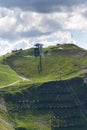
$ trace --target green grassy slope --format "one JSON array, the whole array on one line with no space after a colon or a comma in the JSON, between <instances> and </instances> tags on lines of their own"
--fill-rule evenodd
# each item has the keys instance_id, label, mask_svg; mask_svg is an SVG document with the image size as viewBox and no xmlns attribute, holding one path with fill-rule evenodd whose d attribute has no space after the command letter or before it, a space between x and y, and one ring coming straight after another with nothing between
<instances>
[{"instance_id":1,"label":"green grassy slope","mask_svg":"<svg viewBox=\"0 0 87 130\"><path fill-rule=\"evenodd\" d=\"M15 122L15 130L56 130L60 128L51 128L56 126L54 125L63 126L67 124L71 124L72 125L73 123L78 126L78 128L73 129L75 128L67 129L68 130L79 130L79 124L80 125L82 125L82 130L86 130L87 128L83 128L84 125L86 125L85 120L80 110L76 105L71 93L67 93L67 90L65 84L64 86L64 82L69 81L78 96L81 99L84 94L84 92L86 89L86 85L84 85L83 80L82 78L86 75L87 71L87 51L73 44L61 44L63 45L52 46L54 47L43 48L42 63L42 70L40 73L38 69L39 61L39 57L35 57L34 54L34 50L32 49L24 50L14 53L5 56L0 59L0 65L1 69L0 74L1 82L0 80L1 88L5 86L2 90L3 90L3 94L2 94L7 104L8 111L13 119L14 124ZM28 79L24 80L20 77L25 77ZM63 106L63 107L67 107L67 109L65 108L59 109ZM5 130L5 128L1 126L2 130ZM85 99L85 107L87 106L86 101ZM7 119L9 122L9 115ZM75 78L79 76L79 79ZM3 120L6 120L5 116ZM45 108L43 109L41 111L41 108ZM73 118L73 113L75 117ZM13 130L13 128L11 129L8 130ZM72 118L70 118L70 114L71 116ZM39 102L37 101L42 100ZM65 94L63 92L64 90ZM62 80L61 82L59 81ZM85 94L86 96L86 91ZM86 97L85 95L84 98ZM67 119L66 117L67 114Z\"/></svg>"},{"instance_id":2,"label":"green grassy slope","mask_svg":"<svg viewBox=\"0 0 87 130\"><path fill-rule=\"evenodd\" d=\"M12 120L10 118L9 114L1 109L0 110L0 129L3 130L15 130L13 126Z\"/></svg>"},{"instance_id":3,"label":"green grassy slope","mask_svg":"<svg viewBox=\"0 0 87 130\"><path fill-rule=\"evenodd\" d=\"M67 128L67 130L86 130L87 128L87 123L83 115L84 114L83 111L80 110L80 106L77 105L70 91L67 91L66 82L62 81L54 81L50 82L44 83L38 86L38 87L34 85L29 88L25 90L20 93L13 94L7 93L5 95L5 99L8 104L8 109L14 120L16 125L15 126L16 129L19 130L56 130L60 128L52 128L55 126L59 126L59 127L72 124L71 125L71 127ZM72 87L73 85L73 83L77 82L79 86L83 84L83 80L81 78L77 78L77 79L70 80ZM73 123L76 127L72 127L72 126ZM85 87L87 86L85 85L84 85ZM61 127L60 129L62 129Z\"/></svg>"},{"instance_id":4,"label":"green grassy slope","mask_svg":"<svg viewBox=\"0 0 87 130\"><path fill-rule=\"evenodd\" d=\"M12 70L9 66L1 64L0 65L0 88L8 86L13 83L19 82L21 79L16 72Z\"/></svg>"},{"instance_id":5,"label":"green grassy slope","mask_svg":"<svg viewBox=\"0 0 87 130\"><path fill-rule=\"evenodd\" d=\"M0 129L3 130L14 130L14 126L13 128L14 124L13 119L11 118L7 110L6 104L3 98L0 97Z\"/></svg>"},{"instance_id":6,"label":"green grassy slope","mask_svg":"<svg viewBox=\"0 0 87 130\"><path fill-rule=\"evenodd\" d=\"M61 79L66 79L75 77L80 76L84 74L84 66L86 70L87 62L87 52L84 50L80 48L73 44L62 44L57 46L46 48L43 49L42 64L42 71L40 74L38 69L39 63L39 57L35 57L34 54L33 49L26 50L24 51L20 51L15 53L11 56L8 56L4 61L5 64L7 64L17 72L18 74L28 78L35 82L42 82L54 80L60 80L61 76L63 78Z\"/></svg>"}]
</instances>

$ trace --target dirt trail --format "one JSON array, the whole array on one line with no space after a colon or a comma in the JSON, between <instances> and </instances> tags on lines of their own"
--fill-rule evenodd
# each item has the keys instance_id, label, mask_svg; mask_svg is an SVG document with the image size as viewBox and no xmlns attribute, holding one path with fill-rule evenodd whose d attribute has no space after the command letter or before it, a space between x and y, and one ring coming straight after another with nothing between
<instances>
[{"instance_id":1,"label":"dirt trail","mask_svg":"<svg viewBox=\"0 0 87 130\"><path fill-rule=\"evenodd\" d=\"M3 88L14 85L19 82L21 81L19 80L18 80L14 82L13 83L2 86L0 87Z\"/></svg>"},{"instance_id":2,"label":"dirt trail","mask_svg":"<svg viewBox=\"0 0 87 130\"><path fill-rule=\"evenodd\" d=\"M32 80L22 76L17 76L20 78L24 81L26 80L27 81L32 81Z\"/></svg>"}]
</instances>

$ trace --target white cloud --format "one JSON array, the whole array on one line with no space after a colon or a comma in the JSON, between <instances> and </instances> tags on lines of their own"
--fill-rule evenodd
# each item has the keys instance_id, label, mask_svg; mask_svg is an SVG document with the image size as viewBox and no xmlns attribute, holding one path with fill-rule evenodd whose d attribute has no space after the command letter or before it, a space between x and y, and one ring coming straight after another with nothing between
<instances>
[{"instance_id":1,"label":"white cloud","mask_svg":"<svg viewBox=\"0 0 87 130\"><path fill-rule=\"evenodd\" d=\"M64 32L58 31L60 32L53 33L49 35L43 36L41 36L37 38L32 38L30 39L30 43L33 43L34 46L36 40L37 43L41 43L45 46L55 45L59 43L75 43L76 45L76 43L73 39L73 38L69 32Z\"/></svg>"},{"instance_id":2,"label":"white cloud","mask_svg":"<svg viewBox=\"0 0 87 130\"><path fill-rule=\"evenodd\" d=\"M46 24L44 28L44 25L42 25L44 18L48 17L47 16L47 14L41 14L34 12L22 12L20 15L21 20L22 18L23 24L21 24L25 27L22 27L22 31L25 32L26 32L33 28L36 28L40 31L45 32L46 28Z\"/></svg>"},{"instance_id":3,"label":"white cloud","mask_svg":"<svg viewBox=\"0 0 87 130\"><path fill-rule=\"evenodd\" d=\"M24 26L21 24L19 24L16 29L17 34L18 33L20 33L24 30Z\"/></svg>"},{"instance_id":4,"label":"white cloud","mask_svg":"<svg viewBox=\"0 0 87 130\"><path fill-rule=\"evenodd\" d=\"M14 14L14 10L9 9L2 7L0 7L0 17L9 16L13 16Z\"/></svg>"},{"instance_id":5,"label":"white cloud","mask_svg":"<svg viewBox=\"0 0 87 130\"><path fill-rule=\"evenodd\" d=\"M0 54L4 54L15 48L17 49L24 48L24 49L27 48L31 47L31 43L33 45L38 42L39 42L45 45L46 46L50 45L54 45L58 43L72 43L70 42L76 43L73 39L70 32L68 32L72 30L83 31L87 31L87 19L84 14L87 12L87 9L85 5L82 5L78 7L77 6L73 6L71 12L65 9L66 10L61 12L47 13L43 13L24 11L20 9L16 8L10 9L0 7L0 36L2 40L0 40Z\"/></svg>"},{"instance_id":6,"label":"white cloud","mask_svg":"<svg viewBox=\"0 0 87 130\"><path fill-rule=\"evenodd\" d=\"M0 18L0 30L1 34L3 32L1 31L8 32L13 29L15 24L16 24L16 19L14 17L10 17L6 16L2 18Z\"/></svg>"},{"instance_id":7,"label":"white cloud","mask_svg":"<svg viewBox=\"0 0 87 130\"><path fill-rule=\"evenodd\" d=\"M12 47L11 43L8 42L0 39L0 55L3 55L9 52L11 52L12 48Z\"/></svg>"},{"instance_id":8,"label":"white cloud","mask_svg":"<svg viewBox=\"0 0 87 130\"><path fill-rule=\"evenodd\" d=\"M79 30L84 31L82 30L87 31L87 19L81 15L76 13L74 14L73 15L70 19L69 17L69 20L66 21L64 25L65 25L65 29L74 30Z\"/></svg>"},{"instance_id":9,"label":"white cloud","mask_svg":"<svg viewBox=\"0 0 87 130\"><path fill-rule=\"evenodd\" d=\"M8 32L12 30L12 28L14 33L15 31L16 36L20 35L20 33L26 32L30 31L34 29L42 32L43 33L49 32L53 32L53 33L62 29L65 30L75 30L73 29L81 30L85 29L86 31L87 25L87 21L86 17L83 16L85 15L81 15L87 11L86 7L82 6L78 7L73 7L72 12L67 11L63 12L45 13L47 14L42 13L32 12L27 11L23 11L19 9L12 9L0 8L1 13L0 22L0 30L1 32L5 31ZM85 8L82 8L83 7Z\"/></svg>"},{"instance_id":10,"label":"white cloud","mask_svg":"<svg viewBox=\"0 0 87 130\"><path fill-rule=\"evenodd\" d=\"M12 10L5 8L0 7L0 31L9 31L9 30L13 28L11 27L14 27L15 23L16 25L17 20L15 16L15 14L14 10Z\"/></svg>"},{"instance_id":11,"label":"white cloud","mask_svg":"<svg viewBox=\"0 0 87 130\"><path fill-rule=\"evenodd\" d=\"M16 49L26 49L32 47L30 43L29 45L29 40L27 39L20 39L22 40L18 40L18 41L14 43L13 48Z\"/></svg>"}]
</instances>

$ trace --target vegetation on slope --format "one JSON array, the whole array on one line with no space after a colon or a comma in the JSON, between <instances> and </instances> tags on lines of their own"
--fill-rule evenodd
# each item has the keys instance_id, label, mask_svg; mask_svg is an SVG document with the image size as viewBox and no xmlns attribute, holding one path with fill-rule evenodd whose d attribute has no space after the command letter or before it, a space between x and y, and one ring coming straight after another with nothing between
<instances>
[{"instance_id":1,"label":"vegetation on slope","mask_svg":"<svg viewBox=\"0 0 87 130\"><path fill-rule=\"evenodd\" d=\"M17 74L16 72L12 70L9 66L1 64L0 65L0 88L5 87L12 84L20 81L21 79Z\"/></svg>"},{"instance_id":2,"label":"vegetation on slope","mask_svg":"<svg viewBox=\"0 0 87 130\"><path fill-rule=\"evenodd\" d=\"M26 50L22 50L2 57L0 60L1 71L4 73L0 73L3 77L1 80L1 87L6 86L2 89L4 96L5 100L7 104L9 113L13 117L13 121L15 124L15 129L18 130L51 130L52 124L54 122L59 126L66 124L70 120L66 119L67 120L61 119L62 118L56 120L53 118L55 113L61 115L59 116L60 118L63 113L63 117L65 117L67 112L68 116L72 113L70 108L68 112L62 109L58 110L52 109L54 110L48 110L40 111L35 109L37 108L31 109L29 109L30 106L35 107L39 106L49 105L52 100L54 101L54 105L68 106L73 105L75 105L75 103L71 101L65 103L63 102L66 98L71 99L70 94L69 96L67 92L65 97L64 93L60 95L54 93L52 97L49 92L49 88L53 87L51 91L56 92L57 88L56 90L57 85L61 86L62 83L58 82L60 80L68 80L74 78L79 77L84 77L87 72L87 51L72 44L64 44L51 47L45 48L43 48L42 63L42 71L40 72L38 68L40 60L40 57L35 57L34 54L34 50L33 48ZM82 85L83 83L83 79L79 78L80 81L82 81L82 84L75 84L78 80L74 80L72 83L71 81L73 80L70 80L72 87L74 82L74 89L79 97L83 93L84 95L84 89L82 89L82 86L85 86L86 89L86 85ZM80 111L76 108L75 110L77 114L76 119L74 123L80 125L79 121L80 122L84 124L85 122ZM43 88L43 83L46 83L46 92L48 92L45 96L46 97L42 97L43 93L42 95L39 94L44 92L39 90ZM39 104L37 101L40 99L45 99L49 101L48 104L46 103L47 102ZM22 77L26 77L28 79L24 80L23 81ZM55 103L57 99L61 101L55 104ZM86 99L85 101L85 107L86 105ZM53 81L56 81L55 84ZM64 88L63 90L65 90L65 85ZM46 95L50 95L51 96L46 96ZM74 111L73 109L73 113L75 114ZM52 83L48 82L52 81ZM62 89L58 89L58 91L60 90ZM80 117L78 120L78 116ZM16 81L16 84L12 84L15 83ZM80 91L83 90L83 92ZM4 130L4 128L1 129ZM79 89L79 94L78 92Z\"/></svg>"},{"instance_id":3,"label":"vegetation on slope","mask_svg":"<svg viewBox=\"0 0 87 130\"><path fill-rule=\"evenodd\" d=\"M30 130L28 129L35 130L56 130L56 129L52 127L56 125L59 126L59 127L72 124L76 125L76 127L74 127L74 130L79 130L79 126L81 130L87 130L86 121L80 109L80 106L77 105L70 91L67 91L66 81L58 81L52 82L54 81L50 82L44 83L38 86L38 87L34 85L29 88L28 88L20 93L13 94L9 93L6 93L5 95L5 99L8 104L8 109L14 120L16 125L15 126L16 129L19 130ZM70 80L72 87L73 85L73 83L78 82L79 85L79 87L81 87L80 84L81 83L83 83L83 79L79 78L71 80ZM73 128L71 129L67 127L67 130L72 130ZM79 80L80 82L79 84ZM85 84L84 86L86 86Z\"/></svg>"},{"instance_id":4,"label":"vegetation on slope","mask_svg":"<svg viewBox=\"0 0 87 130\"><path fill-rule=\"evenodd\" d=\"M22 80L22 79L10 66L6 64L3 64L4 59L6 59L6 57L12 55L12 54L7 55L9 54L5 55L7 56L1 56L0 59L0 88L2 88L16 84Z\"/></svg>"},{"instance_id":5,"label":"vegetation on slope","mask_svg":"<svg viewBox=\"0 0 87 130\"><path fill-rule=\"evenodd\" d=\"M45 48L43 49L42 62L42 70L40 73L38 69L39 66L40 58L34 56L34 49L25 50L23 51L19 51L10 56L6 57L6 59L4 61L5 64L7 64L13 69L20 75L25 77L28 78L34 82L42 82L56 80L60 80L60 78L65 79L67 79L84 75L83 69L87 66L86 58L87 52L84 50L80 48L75 45L71 44L62 44L64 45L59 45L52 47Z\"/></svg>"},{"instance_id":6,"label":"vegetation on slope","mask_svg":"<svg viewBox=\"0 0 87 130\"><path fill-rule=\"evenodd\" d=\"M3 98L0 97L0 129L3 130L14 130L14 123L7 110L6 104Z\"/></svg>"}]
</instances>

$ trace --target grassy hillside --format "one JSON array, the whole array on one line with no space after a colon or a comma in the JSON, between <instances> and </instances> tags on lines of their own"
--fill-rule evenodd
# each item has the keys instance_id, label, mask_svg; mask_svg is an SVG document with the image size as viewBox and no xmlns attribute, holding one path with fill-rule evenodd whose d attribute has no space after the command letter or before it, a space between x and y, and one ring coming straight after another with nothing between
<instances>
[{"instance_id":1,"label":"grassy hillside","mask_svg":"<svg viewBox=\"0 0 87 130\"><path fill-rule=\"evenodd\" d=\"M87 123L85 118L84 115L85 114L86 118L87 113L84 112L81 107L76 100L71 91L67 89L67 81L54 81L50 82L44 83L38 86L34 85L28 88L20 93L13 94L9 93L6 92L5 97L5 99L8 104L8 110L13 118L15 122L15 129L18 130L54 130L63 129L67 128L67 130L86 130L87 128ZM79 78L68 81L73 87L73 83L77 82L80 88L83 83L83 79ZM85 87L86 87L86 85L82 86Z\"/></svg>"},{"instance_id":2,"label":"grassy hillside","mask_svg":"<svg viewBox=\"0 0 87 130\"><path fill-rule=\"evenodd\" d=\"M53 47L45 48L43 49L42 62L42 70L43 71L39 72L40 60L40 58L34 56L34 49L25 50L23 51L19 51L10 56L6 57L6 60L5 58L4 63L8 65L13 69L20 75L25 77L35 82L42 82L56 80L60 80L60 78L65 79L73 78L74 77L83 76L84 74L84 69L86 69L87 63L87 53L84 49L80 48L73 44L61 44L63 45L58 45Z\"/></svg>"},{"instance_id":3,"label":"grassy hillside","mask_svg":"<svg viewBox=\"0 0 87 130\"><path fill-rule=\"evenodd\" d=\"M14 124L13 120L9 114L7 110L6 104L3 98L2 99L0 95L0 129L3 130L15 130L14 127L15 124Z\"/></svg>"},{"instance_id":4,"label":"grassy hillside","mask_svg":"<svg viewBox=\"0 0 87 130\"><path fill-rule=\"evenodd\" d=\"M0 81L1 93L1 97L3 97L6 103L7 109L8 107L7 111L4 111L6 115L0 113L1 118L2 120L2 116L7 123L3 127L3 123L0 119L1 127L0 125L1 130L5 130L5 128L9 122L9 121L13 122L13 124L14 128L10 128L13 126L8 127L6 130L19 130L58 130L67 128L67 130L87 130L87 124L86 120L87 118L87 114L82 107L81 104L84 104L84 108L87 109L87 103L86 96L87 87L86 83L85 85L83 80L86 75L87 71L87 51L73 44L61 44L63 45L58 44L57 46L52 46L47 48L43 48L42 59L40 64L40 57L35 57L34 54L34 50L33 48L26 50L21 50L14 53L8 54L0 58ZM77 98L78 97L81 102L80 105ZM42 67L41 69L40 71L40 67ZM74 92L72 91L73 88ZM70 86L72 86L72 90L71 87Z\"/></svg>"},{"instance_id":5,"label":"grassy hillside","mask_svg":"<svg viewBox=\"0 0 87 130\"><path fill-rule=\"evenodd\" d=\"M0 88L5 87L12 84L13 83L19 82L21 79L15 71L10 68L10 67L6 65L0 64Z\"/></svg>"},{"instance_id":6,"label":"grassy hillside","mask_svg":"<svg viewBox=\"0 0 87 130\"><path fill-rule=\"evenodd\" d=\"M15 130L13 126L14 126L12 122L13 122L10 117L8 113L0 109L0 129L3 130Z\"/></svg>"}]
</instances>

